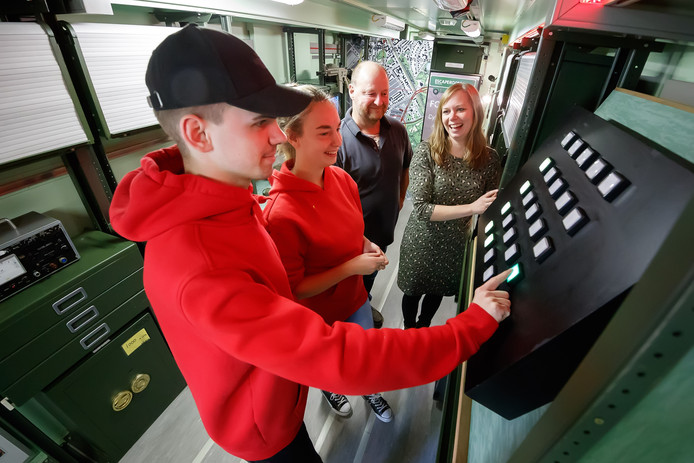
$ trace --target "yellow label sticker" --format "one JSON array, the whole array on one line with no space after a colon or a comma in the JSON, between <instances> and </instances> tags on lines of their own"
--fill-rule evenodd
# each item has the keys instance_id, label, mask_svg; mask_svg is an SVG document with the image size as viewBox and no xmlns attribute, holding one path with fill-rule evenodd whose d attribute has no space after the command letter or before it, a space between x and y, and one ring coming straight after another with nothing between
<instances>
[{"instance_id":1,"label":"yellow label sticker","mask_svg":"<svg viewBox=\"0 0 694 463\"><path fill-rule=\"evenodd\" d=\"M126 354L129 356L136 350L144 343L150 339L150 338L146 330L144 328L139 331L133 336L121 345Z\"/></svg>"}]
</instances>

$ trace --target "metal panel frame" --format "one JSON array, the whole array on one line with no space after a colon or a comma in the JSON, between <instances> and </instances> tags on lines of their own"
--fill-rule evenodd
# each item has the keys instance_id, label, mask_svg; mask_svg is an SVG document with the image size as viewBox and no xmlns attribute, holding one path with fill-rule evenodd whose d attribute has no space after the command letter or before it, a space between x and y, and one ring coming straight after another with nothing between
<instances>
[{"instance_id":1,"label":"metal panel frame","mask_svg":"<svg viewBox=\"0 0 694 463\"><path fill-rule=\"evenodd\" d=\"M582 455L620 421L673 367L694 345L690 328L694 325L694 248L689 244L694 233L694 199L689 204L639 282L631 292L575 373L511 458L508 463L535 461L545 463L578 461Z\"/></svg>"}]
</instances>

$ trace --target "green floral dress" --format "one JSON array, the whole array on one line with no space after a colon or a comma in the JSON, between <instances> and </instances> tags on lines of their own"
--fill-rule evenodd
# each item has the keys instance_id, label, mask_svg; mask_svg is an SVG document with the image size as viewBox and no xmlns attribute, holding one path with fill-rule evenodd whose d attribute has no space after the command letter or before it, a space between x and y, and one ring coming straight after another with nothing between
<instances>
[{"instance_id":1,"label":"green floral dress","mask_svg":"<svg viewBox=\"0 0 694 463\"><path fill-rule=\"evenodd\" d=\"M411 165L409 190L413 201L413 210L406 225L401 243L397 284L404 293L411 296L429 294L447 296L456 295L459 289L464 255L464 245L470 234L470 217L445 221L429 221L435 205L451 205L470 204L487 191L497 188L501 169L499 155L489 147L489 160L480 170L472 170L465 160L447 156L443 166L438 166L431 157L429 142L423 142L416 148Z\"/></svg>"}]
</instances>

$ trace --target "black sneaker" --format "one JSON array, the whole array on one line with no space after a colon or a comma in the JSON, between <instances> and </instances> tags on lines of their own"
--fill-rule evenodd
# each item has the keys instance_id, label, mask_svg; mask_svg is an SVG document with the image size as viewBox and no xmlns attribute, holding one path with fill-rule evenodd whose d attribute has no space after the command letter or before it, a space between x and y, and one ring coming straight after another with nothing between
<instances>
[{"instance_id":1,"label":"black sneaker","mask_svg":"<svg viewBox=\"0 0 694 463\"><path fill-rule=\"evenodd\" d=\"M373 307L372 310L372 315L374 323L374 327L377 328L381 328L383 325L384 319L381 313L375 309Z\"/></svg>"},{"instance_id":2,"label":"black sneaker","mask_svg":"<svg viewBox=\"0 0 694 463\"><path fill-rule=\"evenodd\" d=\"M383 397L380 394L364 395L363 397L369 404L376 415L378 419L386 423L392 421L393 417L392 411L389 405Z\"/></svg>"},{"instance_id":3,"label":"black sneaker","mask_svg":"<svg viewBox=\"0 0 694 463\"><path fill-rule=\"evenodd\" d=\"M321 391L323 396L330 405L332 410L338 415L344 417L348 417L352 415L352 409L350 404L347 398L343 395L329 392L325 391Z\"/></svg>"}]
</instances>

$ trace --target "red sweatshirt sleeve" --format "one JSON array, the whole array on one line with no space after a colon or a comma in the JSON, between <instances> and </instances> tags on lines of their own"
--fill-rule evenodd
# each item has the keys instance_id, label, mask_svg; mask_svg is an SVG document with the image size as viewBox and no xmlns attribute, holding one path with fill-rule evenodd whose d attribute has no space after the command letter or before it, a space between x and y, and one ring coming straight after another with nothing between
<instances>
[{"instance_id":1,"label":"red sweatshirt sleeve","mask_svg":"<svg viewBox=\"0 0 694 463\"><path fill-rule=\"evenodd\" d=\"M326 324L319 315L303 306L278 295L241 272L233 275L221 272L196 278L181 288L179 298L188 320L223 350L238 359L295 382L344 394L362 394L408 387L427 383L442 377L477 351L482 343L488 339L498 326L495 320L475 303L468 310L441 326L415 330L383 329L364 330L357 324L337 322L332 326ZM215 292L214 288L226 288Z\"/></svg>"}]
</instances>

